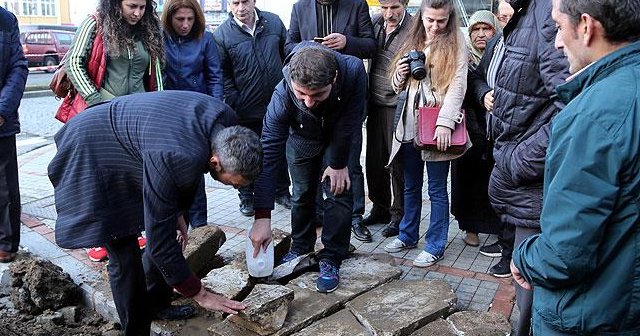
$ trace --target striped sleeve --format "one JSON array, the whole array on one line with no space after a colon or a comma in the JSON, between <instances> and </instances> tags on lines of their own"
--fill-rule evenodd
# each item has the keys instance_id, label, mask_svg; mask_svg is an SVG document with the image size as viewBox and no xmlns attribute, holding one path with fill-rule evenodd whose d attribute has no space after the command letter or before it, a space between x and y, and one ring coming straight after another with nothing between
<instances>
[{"instance_id":1,"label":"striped sleeve","mask_svg":"<svg viewBox=\"0 0 640 336\"><path fill-rule=\"evenodd\" d=\"M89 106L93 105L102 101L103 99L99 91L93 83L88 75L87 66L92 48L94 39L97 31L97 22L93 16L89 16L81 25L78 29L68 53L67 61L65 65L68 76L76 89L85 100Z\"/></svg>"},{"instance_id":2,"label":"striped sleeve","mask_svg":"<svg viewBox=\"0 0 640 336\"><path fill-rule=\"evenodd\" d=\"M156 59L156 62L153 62L155 67L156 85L156 91L162 91L164 90L164 86L162 74L162 68L161 63L159 59Z\"/></svg>"}]
</instances>

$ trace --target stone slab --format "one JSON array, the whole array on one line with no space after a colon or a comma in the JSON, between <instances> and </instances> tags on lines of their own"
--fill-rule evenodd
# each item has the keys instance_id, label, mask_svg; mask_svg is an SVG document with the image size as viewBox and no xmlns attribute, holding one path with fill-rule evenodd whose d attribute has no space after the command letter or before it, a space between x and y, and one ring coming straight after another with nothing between
<instances>
[{"instance_id":1,"label":"stone slab","mask_svg":"<svg viewBox=\"0 0 640 336\"><path fill-rule=\"evenodd\" d=\"M294 291L284 286L278 285L257 284L243 302L248 307L236 315L230 315L228 319L238 325L261 335L269 335L279 330L283 325L288 312L290 303L294 297Z\"/></svg>"},{"instance_id":2,"label":"stone slab","mask_svg":"<svg viewBox=\"0 0 640 336\"><path fill-rule=\"evenodd\" d=\"M454 332L452 327L450 323L442 319L438 319L422 327L410 335L413 336L460 336Z\"/></svg>"},{"instance_id":3,"label":"stone slab","mask_svg":"<svg viewBox=\"0 0 640 336\"><path fill-rule=\"evenodd\" d=\"M200 277L204 277L207 273L219 265L219 260L215 256L217 252L226 240L226 236L224 232L216 226L212 225L207 225L189 231L189 242L183 254L189 266L194 273Z\"/></svg>"},{"instance_id":4,"label":"stone slab","mask_svg":"<svg viewBox=\"0 0 640 336\"><path fill-rule=\"evenodd\" d=\"M235 300L244 296L249 293L250 280L250 276L246 269L242 269L238 264L232 264L223 267L211 270L206 277L202 279L202 283L205 288L213 292L221 295L227 298Z\"/></svg>"},{"instance_id":5,"label":"stone slab","mask_svg":"<svg viewBox=\"0 0 640 336\"><path fill-rule=\"evenodd\" d=\"M344 309L332 315L313 323L312 325L296 333L295 336L370 336L369 332L358 322L354 315L347 310Z\"/></svg>"},{"instance_id":6,"label":"stone slab","mask_svg":"<svg viewBox=\"0 0 640 336\"><path fill-rule=\"evenodd\" d=\"M406 281L400 280L385 284L349 302L346 306L359 320L373 328L372 332L381 335L391 335L395 336L408 335L427 324L447 314L454 308L457 301L456 296L449 284L441 280L428 280Z\"/></svg>"},{"instance_id":7,"label":"stone slab","mask_svg":"<svg viewBox=\"0 0 640 336\"><path fill-rule=\"evenodd\" d=\"M276 228L272 229L272 239L274 247L274 257L276 262L280 260L290 249L291 245L291 234Z\"/></svg>"},{"instance_id":8,"label":"stone slab","mask_svg":"<svg viewBox=\"0 0 640 336\"><path fill-rule=\"evenodd\" d=\"M462 334L466 336L504 336L509 335L511 331L511 327L508 320L501 314L493 312L463 311L452 314L447 319L453 328L453 329L456 334Z\"/></svg>"},{"instance_id":9,"label":"stone slab","mask_svg":"<svg viewBox=\"0 0 640 336\"><path fill-rule=\"evenodd\" d=\"M283 327L275 335L290 335L302 329L317 320L333 313L343 308L346 302L382 284L399 278L402 272L395 264L393 257L387 254L374 254L370 255L354 254L352 258L344 260L340 269L340 285L334 292L326 294L318 293L315 288L315 283L318 273L307 273L289 282L288 287L294 289L294 299L291 303L288 314Z\"/></svg>"}]
</instances>

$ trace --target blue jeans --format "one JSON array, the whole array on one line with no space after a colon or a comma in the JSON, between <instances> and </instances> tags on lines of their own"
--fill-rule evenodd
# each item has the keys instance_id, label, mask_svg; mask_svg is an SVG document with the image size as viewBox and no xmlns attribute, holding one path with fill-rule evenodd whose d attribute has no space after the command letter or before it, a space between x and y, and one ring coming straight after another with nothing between
<instances>
[{"instance_id":1,"label":"blue jeans","mask_svg":"<svg viewBox=\"0 0 640 336\"><path fill-rule=\"evenodd\" d=\"M316 213L315 207L317 191L320 184L326 198L322 202L324 209L321 238L324 248L318 252L318 259L331 261L334 265L339 266L348 253L351 230L351 217L353 197L351 191L347 190L339 195L332 194L329 189L329 180L320 183L320 178L324 170L325 165L323 159L324 151L317 155L310 155L302 149L298 149L291 145L287 144L286 153L292 184L291 234L292 238L291 250L300 254L305 254L313 251L317 237L314 217Z\"/></svg>"},{"instance_id":2,"label":"blue jeans","mask_svg":"<svg viewBox=\"0 0 640 336\"><path fill-rule=\"evenodd\" d=\"M422 203L423 170L425 163L421 158L421 153L413 147L412 143L402 144L400 151L405 184L404 193L404 215L399 225L399 239L408 245L414 245L418 243ZM442 256L446 247L449 225L449 202L447 188L447 179L450 161L440 161L438 162L426 162L428 182L428 192L431 203L430 223L425 238L425 245L424 250L435 256Z\"/></svg>"}]
</instances>

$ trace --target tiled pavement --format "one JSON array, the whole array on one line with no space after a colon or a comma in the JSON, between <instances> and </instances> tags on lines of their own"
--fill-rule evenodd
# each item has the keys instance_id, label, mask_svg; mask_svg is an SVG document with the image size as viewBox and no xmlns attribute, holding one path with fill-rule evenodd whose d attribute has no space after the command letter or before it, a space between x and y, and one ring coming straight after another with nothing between
<instances>
[{"instance_id":1,"label":"tiled pavement","mask_svg":"<svg viewBox=\"0 0 640 336\"><path fill-rule=\"evenodd\" d=\"M435 265L425 269L412 267L412 259L420 252L425 242L420 243L418 248L393 254L402 269L404 279L443 279L451 284L458 297L458 305L460 309L484 311L491 310L512 318L514 290L510 279L498 279L486 274L487 270L498 261L484 256L478 253L478 248L466 246L462 240L463 232L458 229L457 222L452 218L449 231L448 244L444 258ZM96 275L95 269L104 269L104 263L93 263L89 261L83 251L60 250L53 242L56 216L53 195L53 189L47 177L47 165L55 153L55 146L51 144L19 156L20 184L23 208L23 223L21 245L26 249L51 260L65 269L78 282L82 282L88 278ZM223 185L207 177L208 215L209 222L218 225L226 232L227 240L218 253L229 256L244 250L246 227L252 224L252 219L239 214L237 193L233 188ZM352 239L357 251L367 253L387 253L382 249L392 238L381 237L382 224L369 227L373 234L373 242L365 243ZM289 211L278 205L272 215L272 226L290 233L290 220ZM430 208L425 183L421 235L426 232ZM481 243L496 239L480 234ZM371 205L367 199L367 212Z\"/></svg>"}]
</instances>

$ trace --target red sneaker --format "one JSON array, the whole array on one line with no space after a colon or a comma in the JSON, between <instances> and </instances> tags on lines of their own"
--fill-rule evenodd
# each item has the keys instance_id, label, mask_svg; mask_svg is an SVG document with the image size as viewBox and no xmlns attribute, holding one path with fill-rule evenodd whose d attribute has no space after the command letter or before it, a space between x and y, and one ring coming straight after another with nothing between
<instances>
[{"instance_id":1,"label":"red sneaker","mask_svg":"<svg viewBox=\"0 0 640 336\"><path fill-rule=\"evenodd\" d=\"M138 239L138 243L139 247L141 250L145 249L146 245L146 238L142 236L140 236L136 239Z\"/></svg>"},{"instance_id":2,"label":"red sneaker","mask_svg":"<svg viewBox=\"0 0 640 336\"><path fill-rule=\"evenodd\" d=\"M98 262L100 262L108 259L108 254L106 248L102 247L94 247L96 248L91 248L87 249L87 253L88 257L91 261Z\"/></svg>"}]
</instances>

